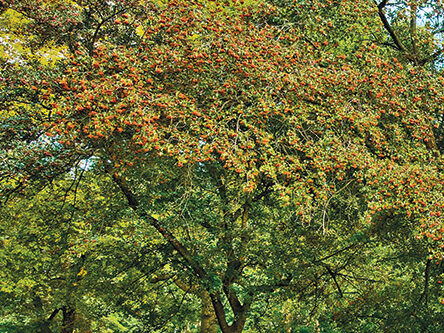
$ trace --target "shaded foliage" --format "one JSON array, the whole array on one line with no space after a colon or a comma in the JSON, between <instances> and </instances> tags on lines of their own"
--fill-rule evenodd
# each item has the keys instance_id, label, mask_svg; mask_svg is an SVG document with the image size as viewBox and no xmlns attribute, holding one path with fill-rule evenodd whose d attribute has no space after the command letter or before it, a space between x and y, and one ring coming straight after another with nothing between
<instances>
[{"instance_id":1,"label":"shaded foliage","mask_svg":"<svg viewBox=\"0 0 444 333\"><path fill-rule=\"evenodd\" d=\"M61 49L58 61L47 65L34 57L22 57L20 67L5 61L0 90L2 136L11 140L2 142L1 191L5 198L2 208L2 264L8 273L2 276L2 302L8 304L4 314L14 313L69 332L81 327L127 331L188 329L200 320L201 330L216 332L216 320L221 332L297 330L334 332L439 331L443 248L442 151L443 78L438 65L442 53L437 25L417 25L420 9L428 8L426 1L394 8L387 0L380 3L344 1L153 1L53 1L4 1L5 5L28 20L14 33L27 39L31 51L52 43ZM442 8L434 5L435 15L424 14L426 18L439 20Z\"/></svg>"}]
</instances>

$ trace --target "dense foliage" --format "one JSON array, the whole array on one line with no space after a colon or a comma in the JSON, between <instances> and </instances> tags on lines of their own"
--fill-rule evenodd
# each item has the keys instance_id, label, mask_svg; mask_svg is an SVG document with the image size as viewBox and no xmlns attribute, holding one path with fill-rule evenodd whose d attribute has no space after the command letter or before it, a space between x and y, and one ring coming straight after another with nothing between
<instances>
[{"instance_id":1,"label":"dense foliage","mask_svg":"<svg viewBox=\"0 0 444 333\"><path fill-rule=\"evenodd\" d=\"M442 5L432 2L315 1L179 1L95 0L79 1L2 0L2 41L1 58L0 115L1 137L0 190L2 194L0 246L0 330L13 331L171 332L175 331L228 332L322 331L327 332L438 332L444 329L440 316L443 309L443 216L442 129L444 95L442 69Z\"/></svg>"}]
</instances>

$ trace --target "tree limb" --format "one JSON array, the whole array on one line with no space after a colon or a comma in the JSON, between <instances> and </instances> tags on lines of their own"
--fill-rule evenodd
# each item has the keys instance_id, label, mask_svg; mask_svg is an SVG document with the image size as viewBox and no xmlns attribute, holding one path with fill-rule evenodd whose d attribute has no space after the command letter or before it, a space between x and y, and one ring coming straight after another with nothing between
<instances>
[{"instance_id":1,"label":"tree limb","mask_svg":"<svg viewBox=\"0 0 444 333\"><path fill-rule=\"evenodd\" d=\"M408 53L408 51L404 45L402 43L393 29L388 20L384 12L384 9L387 4L388 0L383 0L381 3L377 4L378 12L378 14L382 22L384 27L390 35L393 40L395 44L397 49L406 53Z\"/></svg>"},{"instance_id":2,"label":"tree limb","mask_svg":"<svg viewBox=\"0 0 444 333\"><path fill-rule=\"evenodd\" d=\"M108 167L107 173L111 173L114 182L122 192L127 200L130 207L143 219L155 228L173 247L186 262L197 277L204 281L209 281L209 276L202 266L194 260L191 254L174 236L171 232L162 227L159 221L140 208L139 202L134 194L126 182L124 178L120 176L117 172L111 172ZM242 306L241 312L235 313L235 318L232 325L228 325L225 314L224 307L220 299L220 295L215 291L213 291L207 285L206 288L209 293L218 321L220 327L223 333L240 332L244 325L246 320L246 314L248 307ZM231 298L235 300L237 298Z\"/></svg>"},{"instance_id":3,"label":"tree limb","mask_svg":"<svg viewBox=\"0 0 444 333\"><path fill-rule=\"evenodd\" d=\"M428 290L429 280L429 276L431 261L432 260L428 259L426 264L425 271L424 276L425 274L424 287L423 291L418 301L419 304L424 298L425 305L426 304L427 306L428 300Z\"/></svg>"},{"instance_id":4,"label":"tree limb","mask_svg":"<svg viewBox=\"0 0 444 333\"><path fill-rule=\"evenodd\" d=\"M47 320L48 322L51 321L52 321L52 320L58 313L58 312L62 310L62 308L57 308L59 309L55 309L48 318Z\"/></svg>"},{"instance_id":5,"label":"tree limb","mask_svg":"<svg viewBox=\"0 0 444 333\"><path fill-rule=\"evenodd\" d=\"M418 53L416 41L417 35L417 9L416 5L411 4L410 23L410 34L412 43L413 51L413 56L415 64L417 64Z\"/></svg>"},{"instance_id":6,"label":"tree limb","mask_svg":"<svg viewBox=\"0 0 444 333\"><path fill-rule=\"evenodd\" d=\"M118 186L126 198L130 207L143 219L149 222L173 247L189 265L197 276L202 279L206 279L208 276L204 269L193 259L191 254L174 236L171 232L162 227L159 221L155 218L146 213L144 210L140 209L140 205L137 199L127 184L124 178L120 176L116 171L112 175L113 180Z\"/></svg>"},{"instance_id":7,"label":"tree limb","mask_svg":"<svg viewBox=\"0 0 444 333\"><path fill-rule=\"evenodd\" d=\"M338 283L336 278L337 274L336 272L333 272L329 266L329 265L326 264L324 265L330 275L333 279L337 288L341 298L343 297L343 293Z\"/></svg>"}]
</instances>

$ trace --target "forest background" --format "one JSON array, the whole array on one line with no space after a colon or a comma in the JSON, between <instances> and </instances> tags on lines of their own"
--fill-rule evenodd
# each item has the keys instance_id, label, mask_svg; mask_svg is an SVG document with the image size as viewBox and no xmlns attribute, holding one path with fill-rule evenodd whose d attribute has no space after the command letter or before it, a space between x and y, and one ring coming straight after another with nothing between
<instances>
[{"instance_id":1,"label":"forest background","mask_svg":"<svg viewBox=\"0 0 444 333\"><path fill-rule=\"evenodd\" d=\"M444 332L443 183L442 161L444 92L443 61L443 5L441 1L261 0L192 1L87 0L1 0L0 21L0 332Z\"/></svg>"}]
</instances>

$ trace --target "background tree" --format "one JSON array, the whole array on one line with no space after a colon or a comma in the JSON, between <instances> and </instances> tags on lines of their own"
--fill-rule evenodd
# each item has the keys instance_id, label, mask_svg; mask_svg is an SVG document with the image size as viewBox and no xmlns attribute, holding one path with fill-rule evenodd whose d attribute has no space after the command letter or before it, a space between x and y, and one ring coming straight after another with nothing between
<instances>
[{"instance_id":1,"label":"background tree","mask_svg":"<svg viewBox=\"0 0 444 333\"><path fill-rule=\"evenodd\" d=\"M175 294L188 289L200 297L202 309L209 299L222 332L302 326L367 330L408 327L410 318L418 318L419 309L425 308L417 325L435 330L427 320L439 313L439 287L428 287L442 273L442 174L438 134L442 119L442 79L435 66L427 66L419 52L400 49L391 30L402 17L400 12L390 21L384 20L386 1L376 6L369 2L359 6L351 2L240 2L162 1L143 4L136 2L75 1L61 6L39 1L5 1L10 8L30 19L23 31L34 37L31 44L40 46L51 41L66 51L66 56L52 67L26 60L20 69L7 64L8 76L3 76L3 109L13 112L5 124L16 140L4 149L10 158L6 160L4 190L12 194L34 180L44 186L57 175L69 173L74 164L90 158L94 162L94 178L103 187L106 176L120 192L122 203L110 208L114 215L124 212L141 230L156 230L164 245L158 249L169 261L169 269L158 266L151 282L170 281ZM425 262L423 288L411 290L405 280L394 278L398 272L415 274L420 266L402 258L411 251ZM389 300L392 292L402 299L394 285L403 281L405 290L418 295L405 305ZM286 302L286 313L260 319L268 305L275 308L279 302ZM31 158L24 160L20 142L32 143ZM403 306L409 307L409 320L399 323L396 313L403 312ZM394 45L405 56L399 57L378 43ZM49 153L54 156L54 161L42 164L41 154ZM139 271L152 268L132 262L131 266ZM141 300L148 287L140 289L134 298ZM26 119L24 128L11 119ZM421 52L434 54L434 49L420 48ZM35 110L45 110L37 122ZM353 323L346 318L366 318ZM347 41L341 40L345 33L351 33ZM387 259L396 255L396 265ZM117 251L109 258L121 258Z\"/></svg>"}]
</instances>

